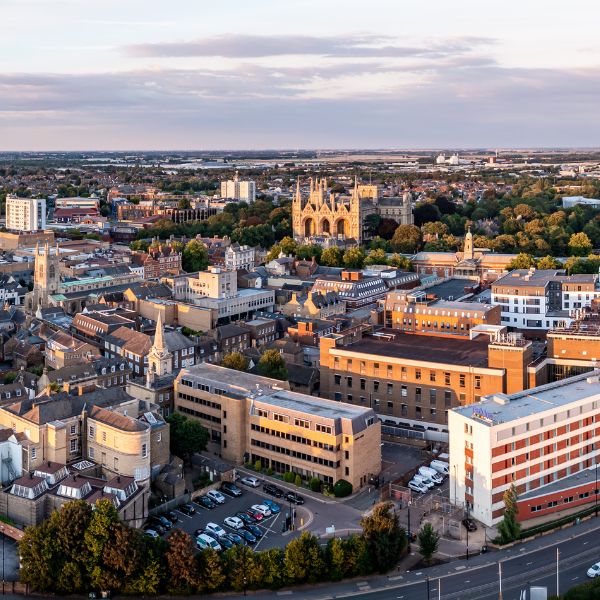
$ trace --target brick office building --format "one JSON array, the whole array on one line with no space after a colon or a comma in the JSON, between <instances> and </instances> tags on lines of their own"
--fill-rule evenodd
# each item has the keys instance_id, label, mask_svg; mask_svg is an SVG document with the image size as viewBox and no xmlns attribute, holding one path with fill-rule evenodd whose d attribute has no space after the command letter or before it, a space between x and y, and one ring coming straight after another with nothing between
<instances>
[{"instance_id":1,"label":"brick office building","mask_svg":"<svg viewBox=\"0 0 600 600\"><path fill-rule=\"evenodd\" d=\"M510 395L497 393L486 397L479 403L457 408L449 412L448 424L450 432L450 500L461 505L468 501L473 517L489 526L498 524L504 512L503 493L514 483L518 496L518 519L522 521L595 501L595 468L598 458L598 439L600 435L600 380L596 371L593 375L585 374Z\"/></svg>"}]
</instances>

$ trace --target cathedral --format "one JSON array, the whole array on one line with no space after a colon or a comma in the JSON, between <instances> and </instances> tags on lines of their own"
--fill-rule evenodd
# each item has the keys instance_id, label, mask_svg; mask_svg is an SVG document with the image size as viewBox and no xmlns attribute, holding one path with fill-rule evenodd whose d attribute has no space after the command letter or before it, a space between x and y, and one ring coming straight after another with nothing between
<instances>
[{"instance_id":1,"label":"cathedral","mask_svg":"<svg viewBox=\"0 0 600 600\"><path fill-rule=\"evenodd\" d=\"M34 278L34 290L26 295L25 305L28 312L34 314L40 308L47 308L49 305L49 296L59 292L60 284L60 255L58 247L51 247L47 241L41 249L38 243L35 249Z\"/></svg>"},{"instance_id":2,"label":"cathedral","mask_svg":"<svg viewBox=\"0 0 600 600\"><path fill-rule=\"evenodd\" d=\"M300 184L298 180L292 208L293 228L294 238L301 243L312 242L327 244L336 240L343 241L353 240L360 245L372 236L367 218L371 215L393 220L399 225L413 223L412 200L410 192L405 192L402 198L396 197L381 197L378 185L359 185L356 180L350 197L328 193L327 179L311 179L308 198L303 198L300 189Z\"/></svg>"}]
</instances>

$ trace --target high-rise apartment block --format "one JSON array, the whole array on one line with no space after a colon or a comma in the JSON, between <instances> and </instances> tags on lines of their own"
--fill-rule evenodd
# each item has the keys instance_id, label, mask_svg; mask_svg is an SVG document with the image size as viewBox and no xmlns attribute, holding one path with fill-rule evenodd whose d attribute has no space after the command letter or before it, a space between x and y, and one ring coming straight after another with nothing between
<instances>
[{"instance_id":1,"label":"high-rise apartment block","mask_svg":"<svg viewBox=\"0 0 600 600\"><path fill-rule=\"evenodd\" d=\"M44 230L46 226L46 200L42 198L21 198L14 195L8 195L6 199L6 226L8 230L27 232L32 232Z\"/></svg>"},{"instance_id":2,"label":"high-rise apartment block","mask_svg":"<svg viewBox=\"0 0 600 600\"><path fill-rule=\"evenodd\" d=\"M255 200L256 193L255 182L250 180L240 180L237 171L233 180L221 181L221 197L227 199L231 199L242 202L253 203Z\"/></svg>"}]
</instances>

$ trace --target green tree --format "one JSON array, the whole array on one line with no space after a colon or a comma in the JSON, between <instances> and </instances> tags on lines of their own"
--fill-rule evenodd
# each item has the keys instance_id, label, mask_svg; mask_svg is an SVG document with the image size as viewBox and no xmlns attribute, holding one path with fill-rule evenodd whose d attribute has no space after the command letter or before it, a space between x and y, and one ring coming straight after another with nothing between
<instances>
[{"instance_id":1,"label":"green tree","mask_svg":"<svg viewBox=\"0 0 600 600\"><path fill-rule=\"evenodd\" d=\"M185 271L190 272L203 271L208 267L209 261L208 251L205 245L201 242L197 240L192 240L187 243L182 253L182 266Z\"/></svg>"},{"instance_id":2,"label":"green tree","mask_svg":"<svg viewBox=\"0 0 600 600\"><path fill-rule=\"evenodd\" d=\"M238 592L247 589L258 588L261 583L261 579L265 571L263 562L261 559L261 554L253 552L248 546L235 546L223 554L224 571L226 579L233 590Z\"/></svg>"},{"instance_id":3,"label":"green tree","mask_svg":"<svg viewBox=\"0 0 600 600\"><path fill-rule=\"evenodd\" d=\"M385 250L381 249L371 250L365 259L364 262L365 265L387 265L388 262Z\"/></svg>"},{"instance_id":4,"label":"green tree","mask_svg":"<svg viewBox=\"0 0 600 600\"><path fill-rule=\"evenodd\" d=\"M320 263L323 250L320 245L314 244L304 245L299 246L297 251L296 256L299 260L310 260L314 257L317 263Z\"/></svg>"},{"instance_id":5,"label":"green tree","mask_svg":"<svg viewBox=\"0 0 600 600\"><path fill-rule=\"evenodd\" d=\"M321 579L325 572L325 562L322 549L317 538L307 532L303 532L300 537L292 540L286 546L284 558L284 571L288 582L296 584L309 583L316 583Z\"/></svg>"},{"instance_id":6,"label":"green tree","mask_svg":"<svg viewBox=\"0 0 600 600\"><path fill-rule=\"evenodd\" d=\"M553 257L549 255L545 256L545 257L538 259L536 266L537 270L542 270L562 268L562 264L557 260Z\"/></svg>"},{"instance_id":7,"label":"green tree","mask_svg":"<svg viewBox=\"0 0 600 600\"><path fill-rule=\"evenodd\" d=\"M365 259L365 255L360 247L357 246L347 249L343 256L343 260L344 266L348 268L359 269L363 267Z\"/></svg>"},{"instance_id":8,"label":"green tree","mask_svg":"<svg viewBox=\"0 0 600 600\"><path fill-rule=\"evenodd\" d=\"M506 490L503 497L503 501L505 506L503 519L498 526L498 530L500 537L502 543L508 543L519 538L521 527L517 519L518 508L517 503L518 498L515 486L513 484Z\"/></svg>"},{"instance_id":9,"label":"green tree","mask_svg":"<svg viewBox=\"0 0 600 600\"><path fill-rule=\"evenodd\" d=\"M325 266L338 267L343 266L343 261L344 253L340 248L336 247L331 247L326 249L322 252L320 265L321 264Z\"/></svg>"},{"instance_id":10,"label":"green tree","mask_svg":"<svg viewBox=\"0 0 600 600\"><path fill-rule=\"evenodd\" d=\"M247 359L242 353L238 352L232 352L225 355L221 363L221 366L243 372L247 371L249 364Z\"/></svg>"},{"instance_id":11,"label":"green tree","mask_svg":"<svg viewBox=\"0 0 600 600\"><path fill-rule=\"evenodd\" d=\"M186 416L178 412L174 412L166 418L170 425L170 444L172 454L181 458L185 461L190 461L192 454L201 452L206 449L209 438L209 431L198 422L190 419Z\"/></svg>"},{"instance_id":12,"label":"green tree","mask_svg":"<svg viewBox=\"0 0 600 600\"><path fill-rule=\"evenodd\" d=\"M18 372L14 371L9 371L9 372L5 374L3 382L4 382L5 386L14 382L18 375Z\"/></svg>"},{"instance_id":13,"label":"green tree","mask_svg":"<svg viewBox=\"0 0 600 600\"><path fill-rule=\"evenodd\" d=\"M419 547L419 551L428 565L430 563L433 556L438 548L440 536L430 523L425 523L418 534Z\"/></svg>"},{"instance_id":14,"label":"green tree","mask_svg":"<svg viewBox=\"0 0 600 600\"><path fill-rule=\"evenodd\" d=\"M200 579L200 592L211 593L219 590L224 586L226 579L221 558L217 552L211 549L208 549L201 552L198 558Z\"/></svg>"},{"instance_id":15,"label":"green tree","mask_svg":"<svg viewBox=\"0 0 600 600\"><path fill-rule=\"evenodd\" d=\"M529 254L524 253L520 253L508 264L507 268L508 270L521 269L528 269L535 266L535 259Z\"/></svg>"},{"instance_id":16,"label":"green tree","mask_svg":"<svg viewBox=\"0 0 600 600\"><path fill-rule=\"evenodd\" d=\"M344 576L348 577L366 575L372 573L373 569L368 547L367 542L364 535L352 535L344 542L345 562L345 571Z\"/></svg>"},{"instance_id":17,"label":"green tree","mask_svg":"<svg viewBox=\"0 0 600 600\"><path fill-rule=\"evenodd\" d=\"M406 253L415 253L418 249L421 243L421 232L420 228L414 225L404 224L406 225L400 225L395 231L391 241L392 248L397 252Z\"/></svg>"},{"instance_id":18,"label":"green tree","mask_svg":"<svg viewBox=\"0 0 600 600\"><path fill-rule=\"evenodd\" d=\"M360 520L373 569L383 573L395 566L407 544L406 532L399 525L398 517L395 513L391 503L382 503L375 506L371 514Z\"/></svg>"},{"instance_id":19,"label":"green tree","mask_svg":"<svg viewBox=\"0 0 600 600\"><path fill-rule=\"evenodd\" d=\"M165 554L164 559L169 575L168 584L168 592L178 594L190 594L197 590L200 580L200 576L197 564L194 555L194 549L191 537L184 531L180 529L173 529L167 538L168 544L168 548Z\"/></svg>"},{"instance_id":20,"label":"green tree","mask_svg":"<svg viewBox=\"0 0 600 600\"><path fill-rule=\"evenodd\" d=\"M588 236L585 233L581 232L572 234L570 238L568 243L569 251L570 255L575 256L585 256L589 255L593 248L593 246Z\"/></svg>"},{"instance_id":21,"label":"green tree","mask_svg":"<svg viewBox=\"0 0 600 600\"><path fill-rule=\"evenodd\" d=\"M180 198L178 201L178 208L182 210L186 210L191 208L191 206L190 202L188 198Z\"/></svg>"},{"instance_id":22,"label":"green tree","mask_svg":"<svg viewBox=\"0 0 600 600\"><path fill-rule=\"evenodd\" d=\"M301 487L302 485L302 479L300 475L298 474L296 474L294 482L297 487Z\"/></svg>"},{"instance_id":23,"label":"green tree","mask_svg":"<svg viewBox=\"0 0 600 600\"><path fill-rule=\"evenodd\" d=\"M401 256L397 253L392 255L392 256L389 260L389 265L407 271L413 271L413 266L411 262L407 257Z\"/></svg>"},{"instance_id":24,"label":"green tree","mask_svg":"<svg viewBox=\"0 0 600 600\"><path fill-rule=\"evenodd\" d=\"M327 571L332 581L339 581L345 576L345 566L346 560L344 542L339 538L334 538L328 541L325 553L326 557Z\"/></svg>"},{"instance_id":25,"label":"green tree","mask_svg":"<svg viewBox=\"0 0 600 600\"><path fill-rule=\"evenodd\" d=\"M257 372L261 375L275 379L286 380L288 376L288 374L284 359L278 351L274 349L264 351L257 365Z\"/></svg>"},{"instance_id":26,"label":"green tree","mask_svg":"<svg viewBox=\"0 0 600 600\"><path fill-rule=\"evenodd\" d=\"M147 240L136 240L132 242L131 241L130 246L131 250L138 251L147 252L151 243Z\"/></svg>"},{"instance_id":27,"label":"green tree","mask_svg":"<svg viewBox=\"0 0 600 600\"><path fill-rule=\"evenodd\" d=\"M284 581L284 553L282 549L278 548L273 548L262 552L258 555L262 566L262 585L268 588L273 589L280 587Z\"/></svg>"}]
</instances>

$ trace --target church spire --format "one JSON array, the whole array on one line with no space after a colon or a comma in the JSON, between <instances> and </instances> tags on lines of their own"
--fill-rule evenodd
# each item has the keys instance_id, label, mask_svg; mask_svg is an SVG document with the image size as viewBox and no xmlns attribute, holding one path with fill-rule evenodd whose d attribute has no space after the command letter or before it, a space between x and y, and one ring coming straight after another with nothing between
<instances>
[{"instance_id":1,"label":"church spire","mask_svg":"<svg viewBox=\"0 0 600 600\"><path fill-rule=\"evenodd\" d=\"M299 205L301 202L301 197L300 186L299 175L297 178L296 187L295 200Z\"/></svg>"},{"instance_id":2,"label":"church spire","mask_svg":"<svg viewBox=\"0 0 600 600\"><path fill-rule=\"evenodd\" d=\"M164 334L161 314L159 311L156 325L156 329L153 347L155 349L156 353L160 355L164 353L165 349L164 340Z\"/></svg>"},{"instance_id":3,"label":"church spire","mask_svg":"<svg viewBox=\"0 0 600 600\"><path fill-rule=\"evenodd\" d=\"M470 226L469 224L468 230L465 236L464 251L464 259L474 259L473 237Z\"/></svg>"}]
</instances>

